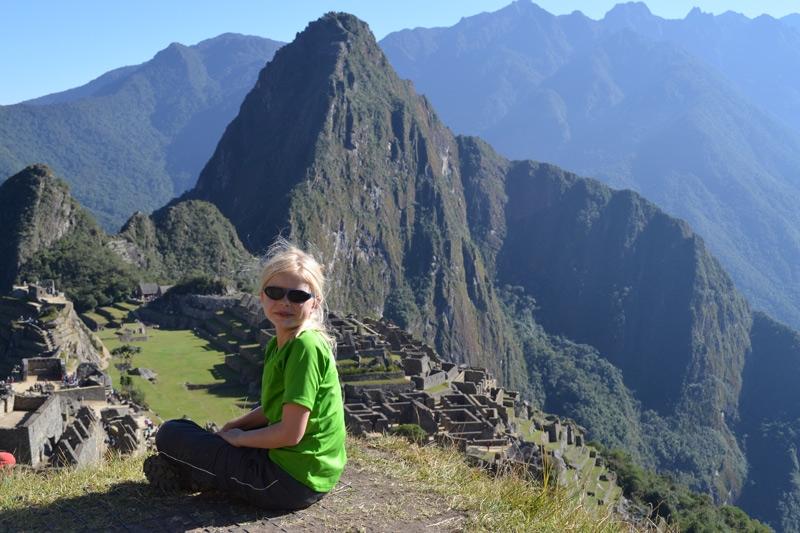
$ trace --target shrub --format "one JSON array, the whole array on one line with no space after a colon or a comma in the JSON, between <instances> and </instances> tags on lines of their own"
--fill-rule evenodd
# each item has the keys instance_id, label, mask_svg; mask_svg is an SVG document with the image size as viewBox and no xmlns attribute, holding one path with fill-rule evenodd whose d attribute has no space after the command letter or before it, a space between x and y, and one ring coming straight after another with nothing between
<instances>
[{"instance_id":1,"label":"shrub","mask_svg":"<svg viewBox=\"0 0 800 533\"><path fill-rule=\"evenodd\" d=\"M426 432L417 424L402 424L390 429L390 434L403 437L413 443L420 444L427 442L428 436Z\"/></svg>"}]
</instances>

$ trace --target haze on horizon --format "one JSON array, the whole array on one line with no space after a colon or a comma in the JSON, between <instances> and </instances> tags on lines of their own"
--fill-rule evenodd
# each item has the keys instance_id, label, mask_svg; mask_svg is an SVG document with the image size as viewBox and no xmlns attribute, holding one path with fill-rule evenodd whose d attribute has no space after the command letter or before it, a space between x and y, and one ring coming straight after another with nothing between
<instances>
[{"instance_id":1,"label":"haze on horizon","mask_svg":"<svg viewBox=\"0 0 800 533\"><path fill-rule=\"evenodd\" d=\"M4 5L5 29L0 35L0 105L7 105L80 86L114 68L142 63L173 42L189 45L228 32L247 34L288 42L311 21L329 11L347 11L366 21L379 39L394 31L417 27L452 26L462 18L488 11L495 11L509 4L510 0L451 0L436 2L417 0L390 3L365 0L310 0L287 6L275 0L238 0L233 6L207 0L178 0L167 2L148 0L132 3L81 0L77 2L60 2L53 0L35 0L31 2L15 2ZM683 18L695 6L714 14L735 10L752 18L764 13L777 18L800 11L800 4L795 0L766 0L758 3L747 0L647 0L646 4L653 13L664 18ZM592 18L599 19L619 1L613 0L540 0L534 3L554 14L566 14L578 10Z\"/></svg>"}]
</instances>

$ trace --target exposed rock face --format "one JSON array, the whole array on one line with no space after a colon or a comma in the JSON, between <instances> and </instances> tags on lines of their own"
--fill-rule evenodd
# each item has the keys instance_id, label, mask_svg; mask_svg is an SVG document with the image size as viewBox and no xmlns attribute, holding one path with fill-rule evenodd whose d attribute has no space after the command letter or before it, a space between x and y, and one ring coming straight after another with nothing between
<instances>
[{"instance_id":1,"label":"exposed rock face","mask_svg":"<svg viewBox=\"0 0 800 533\"><path fill-rule=\"evenodd\" d=\"M0 241L0 291L9 290L18 273L20 267L38 252L45 249L84 223L86 215L71 196L67 184L55 176L48 166L40 164L29 166L0 185L0 226L3 232L3 237Z\"/></svg>"},{"instance_id":2,"label":"exposed rock face","mask_svg":"<svg viewBox=\"0 0 800 533\"><path fill-rule=\"evenodd\" d=\"M137 281L148 278L170 284L186 277L201 275L222 277L246 283L255 273L256 261L244 248L231 224L214 205L199 200L165 206L149 216L136 212L117 237L109 237L71 196L68 186L45 165L32 165L0 185L0 226L4 230L0 242L0 292L9 291L14 281L55 279L57 288L65 291L80 311L129 295Z\"/></svg>"},{"instance_id":3,"label":"exposed rock face","mask_svg":"<svg viewBox=\"0 0 800 533\"><path fill-rule=\"evenodd\" d=\"M543 308L539 318L548 330L594 346L624 373L626 385L635 390L644 407L668 415L684 402L708 424L719 425L719 411L737 412L745 352L749 349L750 311L743 297L736 291L729 277L684 222L671 218L632 191L613 191L595 181L582 179L549 165L522 162L512 164L505 185L508 200L505 206L507 234L498 257L498 277L508 284L524 286Z\"/></svg>"},{"instance_id":4,"label":"exposed rock face","mask_svg":"<svg viewBox=\"0 0 800 533\"><path fill-rule=\"evenodd\" d=\"M772 319L763 313L754 313L751 333L752 345L747 354L743 377L740 414L737 430L746 440L746 455L749 466L748 481L737 504L754 516L768 523L777 530L797 531L800 527L800 466L797 453L800 448L800 396L796 390L800 377L800 333Z\"/></svg>"},{"instance_id":5,"label":"exposed rock face","mask_svg":"<svg viewBox=\"0 0 800 533\"><path fill-rule=\"evenodd\" d=\"M45 324L45 328L50 330L49 336L58 347L60 352L70 357L74 357L77 364L91 363L100 368L106 368L110 355L107 349L97 337L92 333L75 312L71 302L67 302L58 317L49 323Z\"/></svg>"},{"instance_id":6,"label":"exposed rock face","mask_svg":"<svg viewBox=\"0 0 800 533\"><path fill-rule=\"evenodd\" d=\"M158 241L155 226L151 218L138 210L129 219L122 228L120 233L109 241L108 246L126 262L144 270L160 270L161 266L158 251Z\"/></svg>"},{"instance_id":7,"label":"exposed rock face","mask_svg":"<svg viewBox=\"0 0 800 533\"><path fill-rule=\"evenodd\" d=\"M0 281L0 292L8 291L14 281L20 282L53 279L58 289L63 290L81 311L123 296L132 290L136 277L129 267L105 245L109 238L99 227L91 216L72 198L65 182L54 176L51 170L43 165L33 165L0 185L0 221L5 230L0 239L0 270L2 274Z\"/></svg>"}]
</instances>

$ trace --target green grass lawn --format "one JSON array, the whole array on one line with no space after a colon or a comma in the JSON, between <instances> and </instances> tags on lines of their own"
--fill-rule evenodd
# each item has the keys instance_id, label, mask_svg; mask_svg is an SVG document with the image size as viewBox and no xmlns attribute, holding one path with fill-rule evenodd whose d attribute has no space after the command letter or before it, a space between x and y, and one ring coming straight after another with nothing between
<instances>
[{"instance_id":1,"label":"green grass lawn","mask_svg":"<svg viewBox=\"0 0 800 533\"><path fill-rule=\"evenodd\" d=\"M94 321L98 324L102 326L103 326L108 323L108 320L104 317L101 316L96 313L89 311L86 312L82 314Z\"/></svg>"},{"instance_id":2,"label":"green grass lawn","mask_svg":"<svg viewBox=\"0 0 800 533\"><path fill-rule=\"evenodd\" d=\"M427 394L436 394L450 390L450 383L448 382L444 382L444 383L437 385L426 390Z\"/></svg>"},{"instance_id":3,"label":"green grass lawn","mask_svg":"<svg viewBox=\"0 0 800 533\"><path fill-rule=\"evenodd\" d=\"M224 365L223 353L215 349L205 340L196 336L190 330L163 330L148 328L148 341L131 343L142 348L142 352L133 357L131 366L149 368L158 374L157 384L153 384L137 376L132 376L134 386L142 391L151 410L164 420L186 415L202 425L207 421L213 421L220 425L226 421L243 413L247 409L237 405L252 399L245 398L245 392L238 382L234 373ZM104 330L100 336L107 348L112 350L121 344L113 330ZM114 365L123 361L115 357L111 361L108 370L117 388L119 384L120 371ZM212 390L186 390L185 382L196 384L219 384Z\"/></svg>"},{"instance_id":4,"label":"green grass lawn","mask_svg":"<svg viewBox=\"0 0 800 533\"><path fill-rule=\"evenodd\" d=\"M139 306L140 305L130 303L128 302L116 302L114 305L119 308L123 308L128 310L129 311L136 310Z\"/></svg>"},{"instance_id":5,"label":"green grass lawn","mask_svg":"<svg viewBox=\"0 0 800 533\"><path fill-rule=\"evenodd\" d=\"M109 306L100 308L105 312L106 312L117 320L121 321L127 316L129 311L123 311L114 307Z\"/></svg>"}]
</instances>

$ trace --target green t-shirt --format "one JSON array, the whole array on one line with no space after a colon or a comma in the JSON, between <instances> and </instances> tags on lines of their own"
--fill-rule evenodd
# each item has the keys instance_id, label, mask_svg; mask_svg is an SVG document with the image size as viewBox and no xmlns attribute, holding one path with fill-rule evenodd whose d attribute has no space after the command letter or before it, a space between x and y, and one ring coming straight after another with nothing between
<instances>
[{"instance_id":1,"label":"green t-shirt","mask_svg":"<svg viewBox=\"0 0 800 533\"><path fill-rule=\"evenodd\" d=\"M310 409L310 415L304 436L297 445L269 450L270 459L294 478L317 492L327 492L335 486L344 468L346 461L344 411L336 364L329 346L317 331L305 330L278 350L276 337L267 344L262 382L261 407L270 425L281 421L283 404L294 403Z\"/></svg>"}]
</instances>

